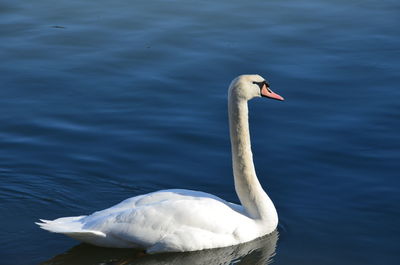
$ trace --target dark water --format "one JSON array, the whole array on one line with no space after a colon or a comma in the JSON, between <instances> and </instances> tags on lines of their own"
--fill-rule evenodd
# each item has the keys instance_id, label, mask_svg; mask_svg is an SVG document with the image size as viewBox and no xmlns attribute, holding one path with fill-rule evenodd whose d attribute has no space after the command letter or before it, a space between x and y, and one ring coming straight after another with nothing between
<instances>
[{"instance_id":1,"label":"dark water","mask_svg":"<svg viewBox=\"0 0 400 265\"><path fill-rule=\"evenodd\" d=\"M398 27L400 20L400 5L398 1L316 1L104 1L18 1L2 0L0 7L0 264L103 264L117 260L122 264L265 264L269 261L278 264L398 264L400 232L399 186L400 128L400 37ZM39 218L49 219L89 213L112 205L128 197L165 188L186 188L209 192L238 203L232 182L227 119L226 89L234 76L244 73L259 73L269 80L273 89L287 99L283 103L258 99L251 102L251 134L256 167L261 182L275 203L280 217L279 236L247 246L242 250L232 249L189 255L165 255L142 258L140 254L78 246L76 241L40 230L34 223Z\"/></svg>"}]
</instances>

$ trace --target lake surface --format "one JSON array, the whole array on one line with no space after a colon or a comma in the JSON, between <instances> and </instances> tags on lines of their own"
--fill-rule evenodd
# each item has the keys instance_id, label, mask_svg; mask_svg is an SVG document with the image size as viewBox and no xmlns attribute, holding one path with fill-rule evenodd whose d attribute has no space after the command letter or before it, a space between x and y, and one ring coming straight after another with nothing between
<instances>
[{"instance_id":1,"label":"lake surface","mask_svg":"<svg viewBox=\"0 0 400 265\"><path fill-rule=\"evenodd\" d=\"M399 182L400 162L400 66L399 1L316 1L139 1L20 1L2 0L0 7L0 264L112 264L116 260L140 264L264 264L398 264L400 232ZM259 73L269 80L272 89L286 98L285 102L257 99L250 102L250 123L255 164L260 181L274 202L280 217L279 234L239 250L211 251L188 257L165 255L151 257L81 245L77 241L41 230L33 223L40 218L48 219L85 214L111 206L128 197L167 188L182 188L206 191L233 202L238 202L233 185L227 117L227 88L233 77L245 73Z\"/></svg>"}]
</instances>

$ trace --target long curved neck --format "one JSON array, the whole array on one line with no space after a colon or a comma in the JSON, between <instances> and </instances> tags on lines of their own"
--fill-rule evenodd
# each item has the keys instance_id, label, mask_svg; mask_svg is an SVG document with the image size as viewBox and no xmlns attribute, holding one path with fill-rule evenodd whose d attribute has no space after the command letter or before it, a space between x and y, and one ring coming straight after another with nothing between
<instances>
[{"instance_id":1,"label":"long curved neck","mask_svg":"<svg viewBox=\"0 0 400 265\"><path fill-rule=\"evenodd\" d=\"M248 117L248 108L247 101L237 97L232 90L230 90L228 104L229 117L230 133L232 152L233 172L236 192L242 205L249 216L254 219L259 219L270 222L271 224L277 222L277 214L272 202L262 188L262 187L257 178L255 170L251 148L249 128Z\"/></svg>"}]
</instances>

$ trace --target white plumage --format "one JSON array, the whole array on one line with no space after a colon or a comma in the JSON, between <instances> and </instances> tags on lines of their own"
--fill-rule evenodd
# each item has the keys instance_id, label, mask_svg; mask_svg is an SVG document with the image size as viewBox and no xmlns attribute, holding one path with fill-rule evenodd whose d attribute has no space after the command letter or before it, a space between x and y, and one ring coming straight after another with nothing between
<instances>
[{"instance_id":1,"label":"white plumage","mask_svg":"<svg viewBox=\"0 0 400 265\"><path fill-rule=\"evenodd\" d=\"M252 157L248 124L248 116L247 101L254 97L264 96L280 100L284 100L269 89L268 83L259 75L242 75L233 80L229 89L229 114L233 167L235 182L235 188L242 205L237 205L207 193L195 191L178 189L164 190L129 198L114 206L87 216L67 217L57 219L52 221L41 220L40 227L51 232L61 233L84 242L105 247L130 248L142 248L151 253L158 252L178 252L199 250L229 246L249 241L275 231L278 222L278 218L274 205L262 188L255 173Z\"/></svg>"}]
</instances>

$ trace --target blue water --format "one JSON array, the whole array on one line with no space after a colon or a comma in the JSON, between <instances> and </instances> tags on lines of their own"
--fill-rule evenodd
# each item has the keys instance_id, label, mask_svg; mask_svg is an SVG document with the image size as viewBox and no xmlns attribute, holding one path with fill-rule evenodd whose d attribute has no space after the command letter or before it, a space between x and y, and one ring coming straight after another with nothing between
<instances>
[{"instance_id":1,"label":"blue water","mask_svg":"<svg viewBox=\"0 0 400 265\"><path fill-rule=\"evenodd\" d=\"M112 264L116 260L138 264L286 264L398 264L400 232L399 185L400 131L400 35L398 30L400 6L398 1L285 0L281 1L104 1L34 1L2 0L0 7L0 264ZM233 185L227 119L227 88L232 78L243 73L259 73L269 80L272 89L286 98L285 102L256 99L250 102L250 123L255 164L260 180L277 207L280 218L279 235L240 250L212 251L193 256L183 255L142 256L131 253L80 246L77 241L41 230L33 223L37 220L85 214L108 207L128 197L166 188L182 188L206 191L233 202L238 202Z\"/></svg>"}]
</instances>

